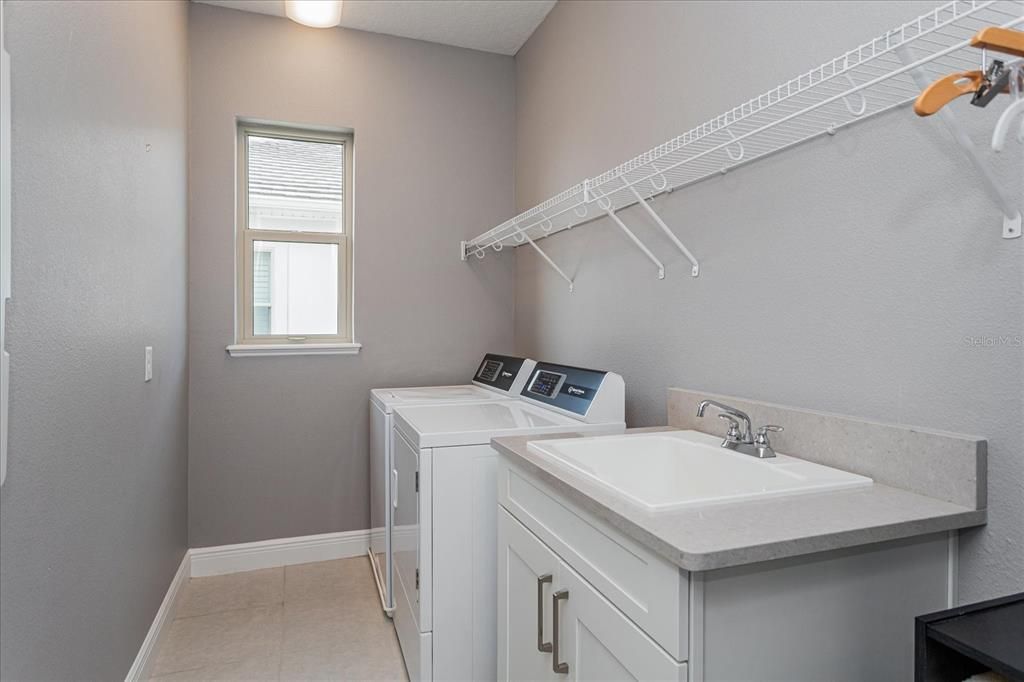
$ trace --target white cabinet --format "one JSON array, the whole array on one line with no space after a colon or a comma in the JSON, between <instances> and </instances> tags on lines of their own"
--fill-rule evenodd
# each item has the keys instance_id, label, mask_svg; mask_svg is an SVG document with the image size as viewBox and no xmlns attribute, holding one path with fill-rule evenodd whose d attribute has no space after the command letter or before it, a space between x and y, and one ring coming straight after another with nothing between
<instances>
[{"instance_id":1,"label":"white cabinet","mask_svg":"<svg viewBox=\"0 0 1024 682\"><path fill-rule=\"evenodd\" d=\"M584 682L639 680L670 680L681 682L687 679L686 664L675 661L628 618L600 594L586 581L570 568L563 565L557 587L558 593L564 597L559 602L560 613L557 619L559 646L559 661L567 666L568 679Z\"/></svg>"},{"instance_id":2,"label":"white cabinet","mask_svg":"<svg viewBox=\"0 0 1024 682\"><path fill-rule=\"evenodd\" d=\"M592 518L583 510L574 508L544 484L502 460L498 467L498 501L505 509L627 616L677 660L687 660L689 629L688 619L689 574L642 545L624 536L615 529Z\"/></svg>"},{"instance_id":3,"label":"white cabinet","mask_svg":"<svg viewBox=\"0 0 1024 682\"><path fill-rule=\"evenodd\" d=\"M913 622L916 615L946 608L949 583L956 578L948 560L950 539L942 533L689 574L582 507L536 473L503 454L498 464L498 679L520 681L583 680L667 680L701 682L733 682L737 680L772 680L795 682L885 680L910 679L913 675ZM551 607L559 594L557 618Z\"/></svg>"},{"instance_id":4,"label":"white cabinet","mask_svg":"<svg viewBox=\"0 0 1024 682\"><path fill-rule=\"evenodd\" d=\"M498 676L500 680L527 680L531 681L564 680L596 681L603 680L686 680L686 665L673 659L534 535L505 511L501 509L498 530L499 554L499 605Z\"/></svg>"},{"instance_id":5,"label":"white cabinet","mask_svg":"<svg viewBox=\"0 0 1024 682\"><path fill-rule=\"evenodd\" d=\"M502 680L529 680L539 682L564 678L552 671L551 606L554 583L560 564L557 556L502 508L498 520L498 678Z\"/></svg>"}]
</instances>

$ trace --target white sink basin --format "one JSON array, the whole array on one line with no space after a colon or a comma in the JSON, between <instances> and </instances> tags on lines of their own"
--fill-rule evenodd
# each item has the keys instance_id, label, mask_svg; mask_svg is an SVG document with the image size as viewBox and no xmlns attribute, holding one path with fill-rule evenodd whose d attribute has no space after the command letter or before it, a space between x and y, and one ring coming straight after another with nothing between
<instances>
[{"instance_id":1,"label":"white sink basin","mask_svg":"<svg viewBox=\"0 0 1024 682\"><path fill-rule=\"evenodd\" d=\"M720 447L721 438L690 430L669 432L531 441L529 448L579 472L651 512L661 512L702 505L852 488L872 485L872 479L781 454L769 459L761 459Z\"/></svg>"}]
</instances>

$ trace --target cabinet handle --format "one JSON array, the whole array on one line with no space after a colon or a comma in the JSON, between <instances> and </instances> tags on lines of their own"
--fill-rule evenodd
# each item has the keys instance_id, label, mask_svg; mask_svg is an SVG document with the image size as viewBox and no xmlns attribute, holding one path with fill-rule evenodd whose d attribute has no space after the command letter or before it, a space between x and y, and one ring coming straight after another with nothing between
<instances>
[{"instance_id":1,"label":"cabinet handle","mask_svg":"<svg viewBox=\"0 0 1024 682\"><path fill-rule=\"evenodd\" d=\"M565 662L559 662L559 601L569 599L569 590L560 590L552 594L553 603L552 604L552 650L553 654L552 661L552 668L555 673L562 674L567 674L569 671L569 665Z\"/></svg>"},{"instance_id":2,"label":"cabinet handle","mask_svg":"<svg viewBox=\"0 0 1024 682\"><path fill-rule=\"evenodd\" d=\"M537 648L539 652L548 653L552 651L552 642L543 642L543 613L544 585L552 583L553 577L551 574L546 574L537 578Z\"/></svg>"},{"instance_id":3,"label":"cabinet handle","mask_svg":"<svg viewBox=\"0 0 1024 682\"><path fill-rule=\"evenodd\" d=\"M398 508L398 498L397 494L398 482L398 473L397 469L392 468L392 491L391 495L393 508L396 509Z\"/></svg>"}]
</instances>

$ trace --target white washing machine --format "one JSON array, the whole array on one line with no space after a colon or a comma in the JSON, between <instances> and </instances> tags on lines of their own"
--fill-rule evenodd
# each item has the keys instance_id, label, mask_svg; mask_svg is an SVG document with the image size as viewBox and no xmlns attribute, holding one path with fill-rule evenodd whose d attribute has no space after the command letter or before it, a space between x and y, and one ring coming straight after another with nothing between
<instances>
[{"instance_id":1,"label":"white washing machine","mask_svg":"<svg viewBox=\"0 0 1024 682\"><path fill-rule=\"evenodd\" d=\"M393 573L391 556L393 497L396 478L392 461L392 413L396 407L405 405L469 403L517 398L536 364L533 360L487 353L473 376L471 384L446 386L384 389L372 389L370 400L371 516L371 526L369 555L384 612L391 616L394 606Z\"/></svg>"},{"instance_id":2,"label":"white washing machine","mask_svg":"<svg viewBox=\"0 0 1024 682\"><path fill-rule=\"evenodd\" d=\"M393 460L397 476L392 545L395 580L395 624L410 680L491 680L496 678L497 597L496 593L497 557L497 454L489 444L497 436L569 432L595 434L624 432L624 385L621 375L538 362L517 401L399 407L394 412Z\"/></svg>"}]
</instances>

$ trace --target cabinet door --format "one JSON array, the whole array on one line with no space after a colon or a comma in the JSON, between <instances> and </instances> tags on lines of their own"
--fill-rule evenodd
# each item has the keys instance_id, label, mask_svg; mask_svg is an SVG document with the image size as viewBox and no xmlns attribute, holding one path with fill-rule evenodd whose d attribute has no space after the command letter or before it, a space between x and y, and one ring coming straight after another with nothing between
<instances>
[{"instance_id":1,"label":"cabinet door","mask_svg":"<svg viewBox=\"0 0 1024 682\"><path fill-rule=\"evenodd\" d=\"M539 682L564 679L564 675L556 675L552 669L551 638L551 595L558 580L559 560L547 547L503 508L499 508L498 521L498 680Z\"/></svg>"},{"instance_id":2,"label":"cabinet door","mask_svg":"<svg viewBox=\"0 0 1024 682\"><path fill-rule=\"evenodd\" d=\"M567 663L568 669L561 679L584 681L664 680L685 681L687 677L686 664L677 662L621 612L572 569L563 563L559 568L556 589L566 597L558 603L558 663Z\"/></svg>"}]
</instances>

